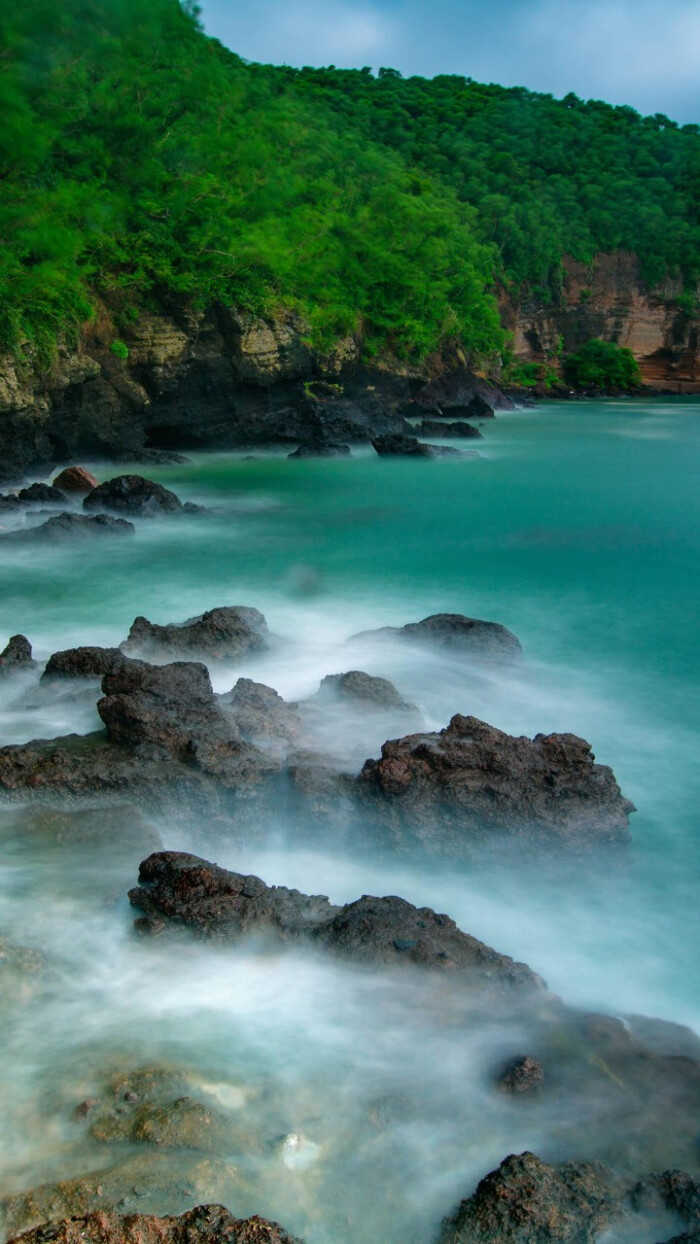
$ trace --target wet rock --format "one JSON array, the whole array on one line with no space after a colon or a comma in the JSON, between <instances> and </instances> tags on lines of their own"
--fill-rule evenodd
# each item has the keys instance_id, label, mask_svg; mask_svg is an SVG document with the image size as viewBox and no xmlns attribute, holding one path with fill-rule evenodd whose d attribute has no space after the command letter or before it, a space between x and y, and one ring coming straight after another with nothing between
<instances>
[{"instance_id":1,"label":"wet rock","mask_svg":"<svg viewBox=\"0 0 700 1244\"><path fill-rule=\"evenodd\" d=\"M44 955L37 951L17 944L8 937L0 936L0 1007L4 1012L14 1005L30 1003L40 992L49 973L48 963Z\"/></svg>"},{"instance_id":2,"label":"wet rock","mask_svg":"<svg viewBox=\"0 0 700 1244\"><path fill-rule=\"evenodd\" d=\"M638 1213L653 1214L661 1208L681 1218L684 1224L694 1231L700 1232L700 1183L685 1171L670 1170L658 1175L651 1175L638 1182L631 1191L630 1198L633 1209Z\"/></svg>"},{"instance_id":3,"label":"wet rock","mask_svg":"<svg viewBox=\"0 0 700 1244\"><path fill-rule=\"evenodd\" d=\"M89 516L66 512L50 518L45 522L37 526L1 534L0 541L5 545L21 544L75 542L107 537L121 537L135 534L135 526L126 520L114 518L102 513Z\"/></svg>"},{"instance_id":4,"label":"wet rock","mask_svg":"<svg viewBox=\"0 0 700 1244\"><path fill-rule=\"evenodd\" d=\"M371 444L379 456L402 456L433 458L440 457L449 457L453 458L467 456L462 451L449 447L428 444L420 441L415 437L398 433L388 433L372 439ZM479 456L474 453L470 456Z\"/></svg>"},{"instance_id":5,"label":"wet rock","mask_svg":"<svg viewBox=\"0 0 700 1244\"><path fill-rule=\"evenodd\" d=\"M543 983L525 964L519 964L459 930L453 920L428 908L418 908L397 897L376 898L368 896L342 907L333 907L325 896L310 896L282 887L269 887L257 877L232 873L198 857L179 852L159 852L142 861L139 873L140 886L129 892L130 903L146 914L136 924L143 931L185 924L201 936L235 942L251 932L263 933L274 941L316 946L356 962L393 966L409 964L434 971L459 973L496 988L522 987L539 990Z\"/></svg>"},{"instance_id":6,"label":"wet rock","mask_svg":"<svg viewBox=\"0 0 700 1244\"><path fill-rule=\"evenodd\" d=\"M364 705L371 709L391 709L416 712L415 706L407 703L401 696L391 681L384 678L370 675L362 671L353 670L341 674L329 675L322 679L318 695L322 698L328 698L357 705Z\"/></svg>"},{"instance_id":7,"label":"wet rock","mask_svg":"<svg viewBox=\"0 0 700 1244\"><path fill-rule=\"evenodd\" d=\"M255 608L243 606L231 606L214 609L180 623L158 625L141 616L134 620L127 639L121 646L122 651L130 655L163 657L172 656L196 656L208 660L226 660L237 659L265 650L268 645L268 630L264 616Z\"/></svg>"},{"instance_id":8,"label":"wet rock","mask_svg":"<svg viewBox=\"0 0 700 1244\"><path fill-rule=\"evenodd\" d=\"M204 514L208 512L207 507L191 502L184 502L182 509L183 514L194 515Z\"/></svg>"},{"instance_id":9,"label":"wet rock","mask_svg":"<svg viewBox=\"0 0 700 1244\"><path fill-rule=\"evenodd\" d=\"M57 652L50 657L42 676L42 680L57 678L100 678L123 665L127 659L119 649L90 646L84 646Z\"/></svg>"},{"instance_id":10,"label":"wet rock","mask_svg":"<svg viewBox=\"0 0 700 1244\"><path fill-rule=\"evenodd\" d=\"M0 655L0 677L6 674L34 669L37 664L32 655L32 646L25 636L18 634L11 637L7 645Z\"/></svg>"},{"instance_id":11,"label":"wet rock","mask_svg":"<svg viewBox=\"0 0 700 1244\"><path fill-rule=\"evenodd\" d=\"M310 442L302 445L286 456L291 459L308 458L334 458L350 456L351 452L348 445L330 442Z\"/></svg>"},{"instance_id":12,"label":"wet rock","mask_svg":"<svg viewBox=\"0 0 700 1244\"><path fill-rule=\"evenodd\" d=\"M462 1202L453 1215L444 1221L439 1244L595 1244L600 1234L621 1216L622 1209L611 1173L599 1164L584 1163L549 1166L530 1152L507 1157L498 1168L483 1179L472 1196Z\"/></svg>"},{"instance_id":13,"label":"wet rock","mask_svg":"<svg viewBox=\"0 0 700 1244\"><path fill-rule=\"evenodd\" d=\"M514 1094L531 1093L540 1087L544 1078L542 1062L529 1056L523 1056L515 1059L505 1068L498 1081L498 1085L501 1091L508 1094Z\"/></svg>"},{"instance_id":14,"label":"wet rock","mask_svg":"<svg viewBox=\"0 0 700 1244\"><path fill-rule=\"evenodd\" d=\"M423 437L464 438L482 438L481 432L475 427L467 422L461 421L454 422L433 420L423 420L418 429L419 435Z\"/></svg>"},{"instance_id":15,"label":"wet rock","mask_svg":"<svg viewBox=\"0 0 700 1244\"><path fill-rule=\"evenodd\" d=\"M362 632L352 639L394 637L409 641L434 645L456 652L491 658L504 658L516 656L522 652L521 644L515 635L501 624L456 614L441 613L430 616L416 623L410 623L400 627L386 627L371 631Z\"/></svg>"},{"instance_id":16,"label":"wet rock","mask_svg":"<svg viewBox=\"0 0 700 1244\"><path fill-rule=\"evenodd\" d=\"M367 760L357 783L359 795L368 800L375 818L395 832L399 841L402 833L422 847L460 855L476 842L494 841L499 835L510 836L522 844L543 843L578 849L598 844L628 842L628 818L634 807L621 793L611 769L596 763L589 743L573 734L538 735L533 739L511 736L475 718L456 715L445 729L435 734L416 734L384 743L380 760Z\"/></svg>"},{"instance_id":17,"label":"wet rock","mask_svg":"<svg viewBox=\"0 0 700 1244\"><path fill-rule=\"evenodd\" d=\"M85 469L79 466L72 466L62 470L53 482L53 487L69 494L88 494L99 486L97 478Z\"/></svg>"},{"instance_id":18,"label":"wet rock","mask_svg":"<svg viewBox=\"0 0 700 1244\"><path fill-rule=\"evenodd\" d=\"M231 691L219 697L219 703L232 715L243 738L255 741L283 740L290 742L298 736L301 724L298 713L272 688L247 678L240 678Z\"/></svg>"},{"instance_id":19,"label":"wet rock","mask_svg":"<svg viewBox=\"0 0 700 1244\"><path fill-rule=\"evenodd\" d=\"M92 849L98 848L112 852L131 853L137 850L158 850L162 845L161 834L138 807L126 803L112 806L102 804L72 807L68 810L52 807L32 807L23 811L23 836L35 838L43 842L66 848L88 843Z\"/></svg>"},{"instance_id":20,"label":"wet rock","mask_svg":"<svg viewBox=\"0 0 700 1244\"><path fill-rule=\"evenodd\" d=\"M151 1144L163 1149L190 1149L205 1152L215 1152L225 1140L225 1129L222 1121L210 1107L187 1096L168 1101L142 1103L124 1098L124 1104L114 1110L100 1111L89 1129L92 1139L105 1143L125 1142Z\"/></svg>"},{"instance_id":21,"label":"wet rock","mask_svg":"<svg viewBox=\"0 0 700 1244\"><path fill-rule=\"evenodd\" d=\"M97 707L112 742L132 747L149 744L159 747L173 756L194 755L198 741L215 736L219 739L235 739L235 728L217 706L206 666L192 662L178 662L162 666L155 666L136 661L125 661L104 677L102 687L104 694Z\"/></svg>"},{"instance_id":22,"label":"wet rock","mask_svg":"<svg viewBox=\"0 0 700 1244\"><path fill-rule=\"evenodd\" d=\"M63 506L67 500L66 494L59 487L49 485L45 483L35 483L19 491L18 500L22 503L31 505L36 504L47 504L53 506Z\"/></svg>"},{"instance_id":23,"label":"wet rock","mask_svg":"<svg viewBox=\"0 0 700 1244\"><path fill-rule=\"evenodd\" d=\"M222 1205L200 1205L178 1217L159 1218L133 1213L126 1217L103 1211L43 1224L16 1238L24 1244L127 1244L302 1244L278 1224L256 1216L244 1220L236 1219Z\"/></svg>"},{"instance_id":24,"label":"wet rock","mask_svg":"<svg viewBox=\"0 0 700 1244\"><path fill-rule=\"evenodd\" d=\"M491 418L495 417L494 409L484 397L477 393L467 402L446 400L441 401L441 411L445 415L455 418L476 419Z\"/></svg>"},{"instance_id":25,"label":"wet rock","mask_svg":"<svg viewBox=\"0 0 700 1244\"><path fill-rule=\"evenodd\" d=\"M83 508L88 511L105 511L130 514L139 517L153 517L182 512L182 503L174 493L155 482L136 475L123 475L114 478L96 487L84 500Z\"/></svg>"},{"instance_id":26,"label":"wet rock","mask_svg":"<svg viewBox=\"0 0 700 1244\"><path fill-rule=\"evenodd\" d=\"M23 509L22 504L17 496L13 494L0 494L0 513L7 512L15 512Z\"/></svg>"}]
</instances>

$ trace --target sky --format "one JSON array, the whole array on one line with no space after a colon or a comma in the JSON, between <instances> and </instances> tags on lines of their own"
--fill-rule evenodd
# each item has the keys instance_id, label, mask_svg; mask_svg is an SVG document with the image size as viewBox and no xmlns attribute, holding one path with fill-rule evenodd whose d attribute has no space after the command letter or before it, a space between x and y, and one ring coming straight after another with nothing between
<instances>
[{"instance_id":1,"label":"sky","mask_svg":"<svg viewBox=\"0 0 700 1244\"><path fill-rule=\"evenodd\" d=\"M522 86L562 96L572 91L581 97L631 105L643 113L661 112L681 122L700 122L700 0L201 0L205 29L246 59L294 66L334 64L339 67L390 66L407 75L463 74L479 81Z\"/></svg>"}]
</instances>

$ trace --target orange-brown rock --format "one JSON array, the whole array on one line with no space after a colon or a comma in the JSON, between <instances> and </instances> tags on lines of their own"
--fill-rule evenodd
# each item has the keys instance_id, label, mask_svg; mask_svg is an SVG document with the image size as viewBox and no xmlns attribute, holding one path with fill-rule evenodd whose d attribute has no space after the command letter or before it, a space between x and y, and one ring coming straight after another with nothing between
<instances>
[{"instance_id":1,"label":"orange-brown rock","mask_svg":"<svg viewBox=\"0 0 700 1244\"><path fill-rule=\"evenodd\" d=\"M43 1224L14 1238L24 1244L131 1244L300 1244L282 1226L257 1216L242 1220L234 1218L222 1205L197 1206L180 1217L157 1217L140 1214L121 1215L98 1210L86 1216Z\"/></svg>"},{"instance_id":2,"label":"orange-brown rock","mask_svg":"<svg viewBox=\"0 0 700 1244\"><path fill-rule=\"evenodd\" d=\"M77 494L87 494L98 486L98 479L83 467L77 466L72 466L62 470L53 482L54 487L58 488L66 493Z\"/></svg>"}]
</instances>

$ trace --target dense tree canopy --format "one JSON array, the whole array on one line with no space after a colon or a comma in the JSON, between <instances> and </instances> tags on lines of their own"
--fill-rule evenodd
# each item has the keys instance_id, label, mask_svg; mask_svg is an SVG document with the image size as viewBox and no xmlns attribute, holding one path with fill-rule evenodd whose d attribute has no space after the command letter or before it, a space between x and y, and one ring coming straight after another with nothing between
<instances>
[{"instance_id":1,"label":"dense tree canopy","mask_svg":"<svg viewBox=\"0 0 700 1244\"><path fill-rule=\"evenodd\" d=\"M0 344L20 350L32 341L48 359L59 334L75 332L102 295L126 322L145 304L203 306L216 300L264 313L283 308L302 312L319 346L341 333L360 331L370 354L383 346L419 358L445 340L457 340L476 358L488 356L504 344L492 288L497 281L555 290L565 252L584 259L619 245L639 252L650 280L672 268L695 278L700 264L700 139L696 126L679 128L664 118L641 118L631 110L486 86L456 77L405 80L392 71L297 70L247 64L201 32L194 13L174 0L24 0L12 8L5 0L0 15Z\"/></svg>"}]
</instances>

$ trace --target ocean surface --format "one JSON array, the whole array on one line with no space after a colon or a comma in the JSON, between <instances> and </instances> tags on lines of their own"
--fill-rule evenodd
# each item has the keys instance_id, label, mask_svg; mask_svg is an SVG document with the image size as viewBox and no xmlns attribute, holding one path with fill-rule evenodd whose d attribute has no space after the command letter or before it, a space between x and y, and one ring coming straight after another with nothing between
<instances>
[{"instance_id":1,"label":"ocean surface","mask_svg":"<svg viewBox=\"0 0 700 1244\"><path fill-rule=\"evenodd\" d=\"M28 635L38 658L81 643L118 644L137 614L165 624L217 606L243 604L261 609L277 639L271 650L239 667L212 671L216 691L228 690L240 674L265 682L291 701L314 695L322 676L354 668L389 677L437 730L456 712L475 715L513 734L568 731L585 736L636 805L629 851L543 865L463 864L374 857L332 840L312 852L284 820L264 826L254 848L221 827L154 825L165 847L201 850L222 865L344 903L364 893L394 894L450 914L461 928L533 967L566 1002L615 1015L648 1014L700 1029L698 949L700 663L697 624L700 601L700 403L690 400L563 403L501 414L484 425L478 460L384 460L364 448L341 460L287 460L287 450L193 455L187 465L135 468L209 510L186 520L140 522L135 538L97 547L3 552L0 562L0 649L15 631ZM62 843L34 831L31 809L0 806L0 933L49 957L52 985L40 1008L14 1007L0 1016L0 1196L114 1164L114 1152L88 1136L71 1111L117 1069L168 1062L264 1132L256 1148L214 1155L224 1171L204 1173L234 1213L272 1216L313 1244L430 1241L443 1215L509 1152L531 1147L543 1157L568 1158L572 1121L519 1114L489 1098L483 1071L498 1033L465 1033L409 983L309 957L144 943L134 938L126 892L135 882L141 854L110 856L64 834ZM352 638L357 632L448 611L499 621L520 637L525 657L515 665L491 667L446 653ZM0 740L3 744L100 728L92 696L52 697L25 680L0 685ZM334 727L328 749L359 767L384 741L370 720ZM419 1083L431 1105L419 1119L400 1107ZM119 470L86 462L103 479Z\"/></svg>"}]
</instances>

